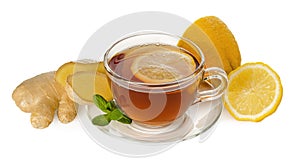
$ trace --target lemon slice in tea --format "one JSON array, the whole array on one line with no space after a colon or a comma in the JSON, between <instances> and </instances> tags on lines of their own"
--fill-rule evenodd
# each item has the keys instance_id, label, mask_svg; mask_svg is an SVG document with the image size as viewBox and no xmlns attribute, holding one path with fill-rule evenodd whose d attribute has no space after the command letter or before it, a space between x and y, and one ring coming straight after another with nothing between
<instances>
[{"instance_id":1,"label":"lemon slice in tea","mask_svg":"<svg viewBox=\"0 0 300 166\"><path fill-rule=\"evenodd\" d=\"M196 67L196 63L193 57L189 53L178 48L174 49L165 49L165 46L153 46L156 47L164 47L164 49L158 49L155 51L150 52L137 56L134 60L131 66L131 70L135 77L146 83L160 83L171 82L180 79L189 75L193 73Z\"/></svg>"}]
</instances>

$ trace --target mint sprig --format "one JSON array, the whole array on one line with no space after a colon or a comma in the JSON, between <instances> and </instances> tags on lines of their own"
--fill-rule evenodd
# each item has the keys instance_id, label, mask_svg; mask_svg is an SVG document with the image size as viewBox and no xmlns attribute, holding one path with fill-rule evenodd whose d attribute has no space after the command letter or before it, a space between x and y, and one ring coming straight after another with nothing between
<instances>
[{"instance_id":1,"label":"mint sprig","mask_svg":"<svg viewBox=\"0 0 300 166\"><path fill-rule=\"evenodd\" d=\"M92 123L95 125L101 126L105 126L109 124L112 120L116 120L117 121L126 124L131 124L132 120L128 117L122 113L122 112L116 105L113 101L106 101L101 95L97 94L93 96L94 104L101 110L106 114L99 115L97 116L92 119Z\"/></svg>"}]
</instances>

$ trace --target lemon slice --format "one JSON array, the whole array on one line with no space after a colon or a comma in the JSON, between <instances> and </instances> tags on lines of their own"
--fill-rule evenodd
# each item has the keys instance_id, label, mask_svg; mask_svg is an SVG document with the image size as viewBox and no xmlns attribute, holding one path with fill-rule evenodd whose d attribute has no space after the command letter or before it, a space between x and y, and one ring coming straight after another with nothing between
<instances>
[{"instance_id":1,"label":"lemon slice","mask_svg":"<svg viewBox=\"0 0 300 166\"><path fill-rule=\"evenodd\" d=\"M196 64L192 56L188 54L183 52L179 52L166 49L167 50L163 50L155 51L150 53L146 53L135 58L130 68L135 77L146 83L161 83L174 81L180 79L193 73L196 67Z\"/></svg>"},{"instance_id":2,"label":"lemon slice","mask_svg":"<svg viewBox=\"0 0 300 166\"><path fill-rule=\"evenodd\" d=\"M254 121L258 122L275 112L281 101L282 97L283 91L281 83L280 78L276 72L267 65L263 63L260 62L256 63L247 63L241 66L229 74L229 85L227 90L223 98L225 102L225 106L232 116L238 120Z\"/></svg>"}]
</instances>

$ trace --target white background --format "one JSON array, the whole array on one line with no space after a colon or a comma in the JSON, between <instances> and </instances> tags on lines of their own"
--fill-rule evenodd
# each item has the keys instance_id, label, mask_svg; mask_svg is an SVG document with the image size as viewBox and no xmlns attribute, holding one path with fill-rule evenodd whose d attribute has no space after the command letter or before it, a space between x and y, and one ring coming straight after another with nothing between
<instances>
[{"instance_id":1,"label":"white background","mask_svg":"<svg viewBox=\"0 0 300 166\"><path fill-rule=\"evenodd\" d=\"M0 75L0 105L0 165L75 165L100 165L112 163L117 165L175 165L183 164L204 165L260 165L264 164L299 165L300 143L299 129L300 125L299 94L299 61L295 58L299 57L299 28L299 5L294 1L264 1L260 0L242 1L222 0L196 1L192 2L188 0L176 1L151 0L145 1L138 0L134 1L127 0L117 1L111 0L107 2L95 1L34 1L30 0L24 1L9 0L4 2L0 0ZM162 11L172 13L193 21L203 16L214 15L222 19L232 31L238 42L242 56L242 63L260 61L267 63L277 71L281 78L284 90L283 99L277 111L260 123L240 122L233 119L225 109L215 132L203 143L198 143L197 138L180 143L168 151L155 156L144 158L130 158L117 155L102 148L92 141L81 127L77 119L68 125L61 124L57 119L46 129L40 130L32 128L29 120L30 115L22 112L14 105L11 94L15 87L24 80L40 73L56 69L62 64L68 61L76 60L82 47L90 36L99 28L106 23L118 17L135 12L149 10Z\"/></svg>"}]
</instances>

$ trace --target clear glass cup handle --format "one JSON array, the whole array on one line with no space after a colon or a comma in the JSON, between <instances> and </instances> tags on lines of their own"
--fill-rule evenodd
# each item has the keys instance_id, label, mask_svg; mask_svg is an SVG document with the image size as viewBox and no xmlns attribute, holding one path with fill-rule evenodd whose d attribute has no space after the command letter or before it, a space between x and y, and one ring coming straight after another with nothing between
<instances>
[{"instance_id":1,"label":"clear glass cup handle","mask_svg":"<svg viewBox=\"0 0 300 166\"><path fill-rule=\"evenodd\" d=\"M227 75L225 71L220 68L216 67L213 67L205 69L204 74L205 72L205 76L202 81L208 81L219 80L217 85L212 89L204 91L199 91L198 89L197 96L197 97L194 103L195 105L195 103L208 101L216 99L222 96L227 87L228 81Z\"/></svg>"}]
</instances>

